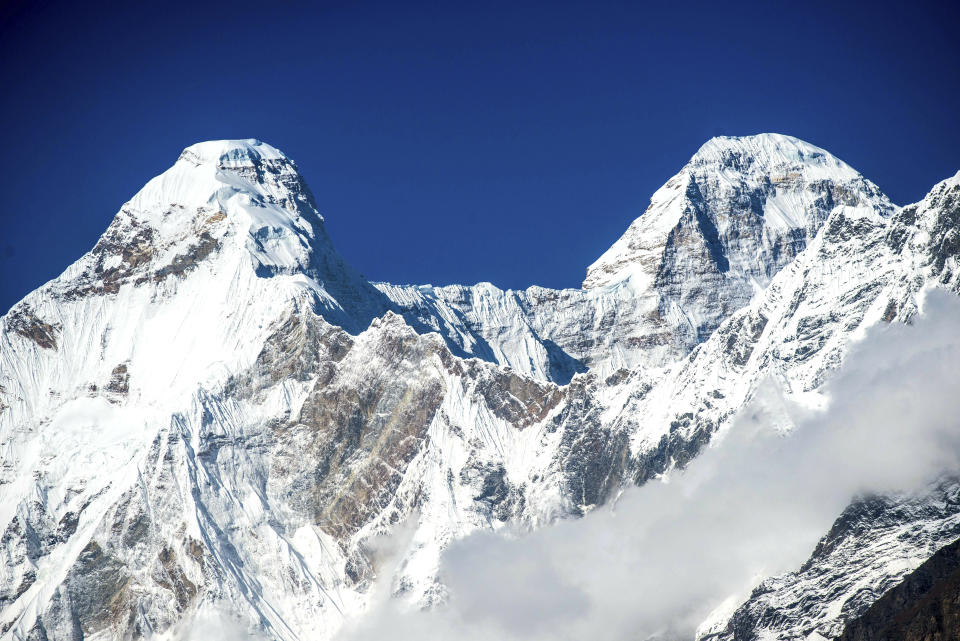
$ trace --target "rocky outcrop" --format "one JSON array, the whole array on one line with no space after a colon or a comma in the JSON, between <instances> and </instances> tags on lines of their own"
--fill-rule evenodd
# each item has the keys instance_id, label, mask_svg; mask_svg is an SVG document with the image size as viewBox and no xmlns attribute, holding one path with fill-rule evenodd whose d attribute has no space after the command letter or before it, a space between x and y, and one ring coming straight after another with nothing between
<instances>
[{"instance_id":1,"label":"rocky outcrop","mask_svg":"<svg viewBox=\"0 0 960 641\"><path fill-rule=\"evenodd\" d=\"M942 548L915 570L906 576L902 582L888 591L862 614L848 623L837 641L944 641L960 639L960 539Z\"/></svg>"},{"instance_id":2,"label":"rocky outcrop","mask_svg":"<svg viewBox=\"0 0 960 641\"><path fill-rule=\"evenodd\" d=\"M31 341L43 349L55 350L57 346L57 338L60 330L58 326L45 322L36 316L29 305L22 304L14 307L4 318L4 325L6 330L17 334Z\"/></svg>"},{"instance_id":3,"label":"rocky outcrop","mask_svg":"<svg viewBox=\"0 0 960 641\"><path fill-rule=\"evenodd\" d=\"M410 462L428 443L428 429L440 405L444 389L437 353L440 348L435 342L421 339L396 317L388 317L373 328L381 330L373 343L353 347L336 365L324 369L308 394L297 417L290 425L277 428L273 474L285 479L283 492L292 504L303 504L315 524L336 539L345 541L384 509L393 498ZM371 372L358 381L354 376L366 366Z\"/></svg>"}]
</instances>

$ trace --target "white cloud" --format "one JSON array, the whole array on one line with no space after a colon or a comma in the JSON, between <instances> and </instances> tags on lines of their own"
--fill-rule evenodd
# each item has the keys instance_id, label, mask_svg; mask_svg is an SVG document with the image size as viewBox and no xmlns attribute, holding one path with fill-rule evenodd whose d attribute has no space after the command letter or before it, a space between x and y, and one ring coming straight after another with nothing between
<instances>
[{"instance_id":1,"label":"white cloud","mask_svg":"<svg viewBox=\"0 0 960 641\"><path fill-rule=\"evenodd\" d=\"M164 634L155 636L154 639L171 639L177 641L266 641L267 637L262 633L243 623L226 609L214 604L204 603L193 615Z\"/></svg>"},{"instance_id":2,"label":"white cloud","mask_svg":"<svg viewBox=\"0 0 960 641\"><path fill-rule=\"evenodd\" d=\"M450 591L449 604L431 611L405 611L392 601L382 602L341 637L352 640L500 639L505 640L607 639L688 638L711 609L735 593L743 593L761 577L797 568L846 505L859 493L916 489L945 472L960 471L960 299L934 291L913 326L877 326L853 350L826 390L831 400L823 411L805 411L785 401L773 383L764 384L754 403L735 421L722 443L706 452L667 483L653 483L625 492L615 506L514 539L483 532L456 543L444 554L441 573ZM797 428L786 435L774 428L779 412L787 412Z\"/></svg>"}]
</instances>

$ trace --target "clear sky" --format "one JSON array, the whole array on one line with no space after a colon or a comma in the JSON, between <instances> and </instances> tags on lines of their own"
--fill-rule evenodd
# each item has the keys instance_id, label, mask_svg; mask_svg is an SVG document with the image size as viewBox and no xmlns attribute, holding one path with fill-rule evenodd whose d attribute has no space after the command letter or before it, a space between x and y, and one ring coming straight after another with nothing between
<instances>
[{"instance_id":1,"label":"clear sky","mask_svg":"<svg viewBox=\"0 0 960 641\"><path fill-rule=\"evenodd\" d=\"M899 205L920 199L933 184L960 169L960 3L953 1L898 3L785 2L543 3L303 3L299 2L149 3L9 2L0 3L0 110L4 142L0 160L0 313L90 249L121 205L152 177L171 165L185 146L205 139L257 137L293 156L315 194L333 240L344 256L372 280L442 284L490 281L502 287L577 287L587 268L645 208L649 198L710 136L777 132L791 134L828 149L874 181Z\"/></svg>"}]
</instances>

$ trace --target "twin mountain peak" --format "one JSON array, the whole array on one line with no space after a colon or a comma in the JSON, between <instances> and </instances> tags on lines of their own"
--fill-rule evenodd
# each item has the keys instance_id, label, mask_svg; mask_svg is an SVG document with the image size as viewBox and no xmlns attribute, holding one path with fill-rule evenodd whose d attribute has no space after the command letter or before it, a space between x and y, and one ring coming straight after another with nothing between
<instances>
[{"instance_id":1,"label":"twin mountain peak","mask_svg":"<svg viewBox=\"0 0 960 641\"><path fill-rule=\"evenodd\" d=\"M729 312L742 306L804 248L836 207L852 207L887 217L895 208L875 185L830 153L795 138L775 133L742 137L717 137L704 144L684 167L652 196L648 209L632 223L620 239L588 268L582 289L628 288L636 298L656 296L659 314L673 318L674 330L696 342L706 337ZM319 283L341 306L360 304L361 310L342 309L338 322L359 327L375 312L391 307L334 250L313 196L293 161L279 150L257 139L201 142L185 149L173 167L154 179L125 204L94 251L92 270L79 290L112 291L125 282L159 281L191 271L199 260L212 258L230 248L244 251L259 276L303 274ZM105 257L104 248L120 249Z\"/></svg>"},{"instance_id":2,"label":"twin mountain peak","mask_svg":"<svg viewBox=\"0 0 960 641\"><path fill-rule=\"evenodd\" d=\"M487 283L439 287L368 282L335 251L311 193L292 159L257 140L205 142L186 148L176 163L125 203L95 247L57 278L26 297L0 320L0 522L7 557L0 562L0 638L121 638L170 629L206 603L220 605L274 639L329 638L368 605L376 568L367 543L407 518L416 529L395 581L409 601L426 606L444 599L437 573L442 550L458 537L509 524L533 528L591 511L623 489L684 466L731 423L764 382L774 381L794 400L813 402L857 335L878 322L911 319L931 286L960 292L960 174L937 185L921 203L896 208L869 180L823 150L786 135L710 139L651 199L650 206L588 270L582 288L503 291ZM833 637L857 594L826 590L817 631ZM890 584L912 568L865 547L873 588ZM793 618L769 616L753 626L810 627L808 608ZM788 584L775 607L805 602ZM952 532L952 513L936 517L936 531ZM931 549L931 537L915 536L916 550Z\"/></svg>"}]
</instances>

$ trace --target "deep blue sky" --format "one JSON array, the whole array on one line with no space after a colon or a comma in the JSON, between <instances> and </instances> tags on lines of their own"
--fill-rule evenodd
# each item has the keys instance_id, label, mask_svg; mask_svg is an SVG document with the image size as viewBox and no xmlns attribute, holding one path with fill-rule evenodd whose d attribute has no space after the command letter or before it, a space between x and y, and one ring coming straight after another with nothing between
<instances>
[{"instance_id":1,"label":"deep blue sky","mask_svg":"<svg viewBox=\"0 0 960 641\"><path fill-rule=\"evenodd\" d=\"M204 139L258 137L294 157L314 192L336 246L369 278L396 282L471 283L486 279L504 287L578 286L586 267L645 209L649 196L713 134L790 133L830 150L873 180L898 204L918 200L936 182L960 170L960 2L897 4L669 2L654 6L604 3L563 4L361 3L231 2L223 5L126 2L98 8L88 3L3 3L0 14L0 116L4 125L0 163L0 312L90 249L120 206L150 178L170 166L184 146Z\"/></svg>"}]
</instances>

